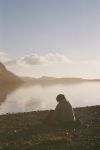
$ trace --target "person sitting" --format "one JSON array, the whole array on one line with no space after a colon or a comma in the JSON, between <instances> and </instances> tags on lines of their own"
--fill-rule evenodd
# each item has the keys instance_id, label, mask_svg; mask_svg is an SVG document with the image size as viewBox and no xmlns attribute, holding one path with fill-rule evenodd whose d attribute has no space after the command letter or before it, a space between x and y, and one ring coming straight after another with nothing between
<instances>
[{"instance_id":1,"label":"person sitting","mask_svg":"<svg viewBox=\"0 0 100 150\"><path fill-rule=\"evenodd\" d=\"M60 95L57 95L56 99L58 103L55 109L56 110L51 110L48 115L43 122L47 124L52 124L61 125L74 126L78 126L80 125L80 121L77 119L76 119L73 108L72 107L70 103L65 97L63 94L58 94Z\"/></svg>"},{"instance_id":2,"label":"person sitting","mask_svg":"<svg viewBox=\"0 0 100 150\"><path fill-rule=\"evenodd\" d=\"M70 123L75 121L76 120L73 109L71 105L68 100L67 100L63 94L58 94L60 95L57 95L56 99L58 103L52 115L52 119L51 117L52 121L56 121L60 123Z\"/></svg>"}]
</instances>

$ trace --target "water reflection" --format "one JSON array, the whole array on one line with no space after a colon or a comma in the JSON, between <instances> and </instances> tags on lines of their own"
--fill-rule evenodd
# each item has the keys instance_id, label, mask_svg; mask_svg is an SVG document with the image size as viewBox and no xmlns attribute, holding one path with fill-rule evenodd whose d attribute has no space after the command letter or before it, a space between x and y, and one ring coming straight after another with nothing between
<instances>
[{"instance_id":1,"label":"water reflection","mask_svg":"<svg viewBox=\"0 0 100 150\"><path fill-rule=\"evenodd\" d=\"M90 83L86 82L88 83L72 84L60 84L48 85L48 84L44 86L44 85L25 84L21 86L9 86L3 87L5 86L0 86L0 114L5 113L25 112L30 111L41 110L54 109L56 105L57 104L55 99L57 94L61 93L65 93L63 94L68 98L71 103L73 107L87 106L92 105L100 105L100 83Z\"/></svg>"},{"instance_id":2,"label":"water reflection","mask_svg":"<svg viewBox=\"0 0 100 150\"><path fill-rule=\"evenodd\" d=\"M41 105L42 105L42 101L41 101L38 99L30 99L25 105L26 111L31 111L37 109L38 111Z\"/></svg>"},{"instance_id":3,"label":"water reflection","mask_svg":"<svg viewBox=\"0 0 100 150\"><path fill-rule=\"evenodd\" d=\"M20 87L20 85L18 84L0 84L0 105L6 101L8 95L12 93Z\"/></svg>"}]
</instances>

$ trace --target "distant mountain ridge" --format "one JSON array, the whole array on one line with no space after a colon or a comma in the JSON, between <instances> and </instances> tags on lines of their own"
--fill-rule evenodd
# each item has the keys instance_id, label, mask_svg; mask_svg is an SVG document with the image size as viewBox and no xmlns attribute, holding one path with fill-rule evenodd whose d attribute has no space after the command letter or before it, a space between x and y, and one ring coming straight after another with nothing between
<instances>
[{"instance_id":1,"label":"distant mountain ridge","mask_svg":"<svg viewBox=\"0 0 100 150\"><path fill-rule=\"evenodd\" d=\"M13 73L6 69L5 65L0 62L0 83L18 83L22 82L22 79Z\"/></svg>"},{"instance_id":2,"label":"distant mountain ridge","mask_svg":"<svg viewBox=\"0 0 100 150\"><path fill-rule=\"evenodd\" d=\"M75 77L64 77L60 78L54 77L43 76L39 78L29 77L20 77L11 72L12 71L7 70L7 69L4 64L3 65L0 61L0 83L20 83L24 82L22 83L41 84L67 84L74 83L89 82L100 82L100 79L86 79Z\"/></svg>"},{"instance_id":3,"label":"distant mountain ridge","mask_svg":"<svg viewBox=\"0 0 100 150\"><path fill-rule=\"evenodd\" d=\"M43 76L39 78L27 77L22 77L23 81L28 83L35 84L58 84L56 83L61 84L66 84L75 83L90 82L100 82L100 79L86 79L75 77L64 77L60 78L52 77Z\"/></svg>"}]
</instances>

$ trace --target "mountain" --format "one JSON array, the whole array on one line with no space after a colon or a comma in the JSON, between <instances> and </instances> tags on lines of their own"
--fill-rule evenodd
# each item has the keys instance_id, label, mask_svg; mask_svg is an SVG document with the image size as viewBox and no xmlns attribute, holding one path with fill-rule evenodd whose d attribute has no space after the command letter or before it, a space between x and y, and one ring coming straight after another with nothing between
<instances>
[{"instance_id":1,"label":"mountain","mask_svg":"<svg viewBox=\"0 0 100 150\"><path fill-rule=\"evenodd\" d=\"M75 83L76 85L76 83L87 82L100 82L100 79L86 79L73 77L71 78L72 77L68 78L68 77L63 78L59 78L53 77L43 76L39 78L25 77L20 77L11 72L12 71L7 70L7 69L4 64L3 65L0 61L0 84L9 83L11 84L12 83L16 84L14 83L23 83L23 82L31 84L71 84Z\"/></svg>"},{"instance_id":2,"label":"mountain","mask_svg":"<svg viewBox=\"0 0 100 150\"><path fill-rule=\"evenodd\" d=\"M25 83L32 84L46 85L61 84L77 84L85 82L100 82L100 79L86 79L74 77L65 77L59 78L53 77L43 76L39 78L26 77L22 77L22 79Z\"/></svg>"},{"instance_id":3,"label":"mountain","mask_svg":"<svg viewBox=\"0 0 100 150\"><path fill-rule=\"evenodd\" d=\"M28 84L34 84L38 85L37 84L42 85L46 85L61 84L76 84L87 81L87 80L80 78L72 78L64 77L66 78L61 78L51 77L43 76L39 78L26 77L22 77L23 81Z\"/></svg>"},{"instance_id":4,"label":"mountain","mask_svg":"<svg viewBox=\"0 0 100 150\"><path fill-rule=\"evenodd\" d=\"M13 73L6 69L5 65L0 62L0 83L21 83L22 81L22 79Z\"/></svg>"}]
</instances>

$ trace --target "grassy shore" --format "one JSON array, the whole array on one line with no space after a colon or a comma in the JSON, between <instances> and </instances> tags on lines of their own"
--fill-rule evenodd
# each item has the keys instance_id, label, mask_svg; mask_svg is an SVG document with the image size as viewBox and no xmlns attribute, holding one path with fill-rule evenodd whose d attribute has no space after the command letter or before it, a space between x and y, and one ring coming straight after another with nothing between
<instances>
[{"instance_id":1,"label":"grassy shore","mask_svg":"<svg viewBox=\"0 0 100 150\"><path fill-rule=\"evenodd\" d=\"M100 150L100 106L90 106L92 107L88 107L76 108L74 109L75 113L82 122L82 126L80 127L74 127L60 126L46 125L41 122L41 120L45 118L48 115L49 111L45 111L27 112L23 113L11 114L1 115L0 118L0 150Z\"/></svg>"}]
</instances>

